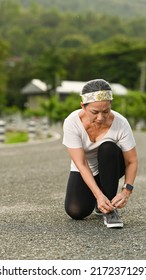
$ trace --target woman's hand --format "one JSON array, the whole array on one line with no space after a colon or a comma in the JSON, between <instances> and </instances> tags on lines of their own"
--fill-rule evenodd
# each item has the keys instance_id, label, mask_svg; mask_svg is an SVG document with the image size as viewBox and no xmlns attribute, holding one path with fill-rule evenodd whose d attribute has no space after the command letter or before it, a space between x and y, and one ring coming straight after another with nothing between
<instances>
[{"instance_id":1,"label":"woman's hand","mask_svg":"<svg viewBox=\"0 0 146 280\"><path fill-rule=\"evenodd\" d=\"M103 213L105 214L114 210L115 208L107 197L102 193L98 196L97 201L98 209Z\"/></svg>"},{"instance_id":2,"label":"woman's hand","mask_svg":"<svg viewBox=\"0 0 146 280\"><path fill-rule=\"evenodd\" d=\"M114 197L111 202L113 206L113 207L118 208L123 208L127 203L131 193L131 191L127 190L123 189L125 190L123 190Z\"/></svg>"}]
</instances>

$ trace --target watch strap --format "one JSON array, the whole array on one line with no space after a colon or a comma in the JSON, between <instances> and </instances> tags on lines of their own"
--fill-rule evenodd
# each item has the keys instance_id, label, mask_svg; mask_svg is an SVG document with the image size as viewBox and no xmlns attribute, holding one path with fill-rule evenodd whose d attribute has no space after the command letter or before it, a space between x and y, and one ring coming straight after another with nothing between
<instances>
[{"instance_id":1,"label":"watch strap","mask_svg":"<svg viewBox=\"0 0 146 280\"><path fill-rule=\"evenodd\" d=\"M121 190L126 189L130 191L132 191L134 187L132 185L125 183L122 188L123 189Z\"/></svg>"}]
</instances>

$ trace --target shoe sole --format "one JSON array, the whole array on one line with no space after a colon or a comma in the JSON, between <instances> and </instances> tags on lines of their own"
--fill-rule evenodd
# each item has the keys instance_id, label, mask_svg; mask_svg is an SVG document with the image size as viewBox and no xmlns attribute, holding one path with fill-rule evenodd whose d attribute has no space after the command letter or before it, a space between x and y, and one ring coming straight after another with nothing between
<instances>
[{"instance_id":1,"label":"shoe sole","mask_svg":"<svg viewBox=\"0 0 146 280\"><path fill-rule=\"evenodd\" d=\"M98 216L103 216L103 213L101 212L96 212L95 210L95 214Z\"/></svg>"},{"instance_id":2,"label":"shoe sole","mask_svg":"<svg viewBox=\"0 0 146 280\"><path fill-rule=\"evenodd\" d=\"M109 228L123 228L123 223L110 224L106 224L108 223L104 220L104 224Z\"/></svg>"}]
</instances>

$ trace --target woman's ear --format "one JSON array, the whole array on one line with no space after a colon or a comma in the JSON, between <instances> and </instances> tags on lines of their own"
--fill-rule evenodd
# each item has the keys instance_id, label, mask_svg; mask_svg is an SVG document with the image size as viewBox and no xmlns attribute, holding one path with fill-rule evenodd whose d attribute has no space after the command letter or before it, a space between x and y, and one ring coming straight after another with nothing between
<instances>
[{"instance_id":1,"label":"woman's ear","mask_svg":"<svg viewBox=\"0 0 146 280\"><path fill-rule=\"evenodd\" d=\"M84 111L85 110L85 106L84 106L83 102L80 102L81 107Z\"/></svg>"}]
</instances>

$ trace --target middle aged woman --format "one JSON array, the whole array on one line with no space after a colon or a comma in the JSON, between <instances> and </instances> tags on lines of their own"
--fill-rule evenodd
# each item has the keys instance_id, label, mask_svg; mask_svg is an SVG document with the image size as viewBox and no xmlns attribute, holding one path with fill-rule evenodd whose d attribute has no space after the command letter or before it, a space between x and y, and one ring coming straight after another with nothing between
<instances>
[{"instance_id":1,"label":"middle aged woman","mask_svg":"<svg viewBox=\"0 0 146 280\"><path fill-rule=\"evenodd\" d=\"M108 227L123 227L123 223L120 218L117 209L124 207L127 203L132 191L137 169L137 162L136 145L131 128L126 118L117 112L111 109L112 99L112 91L109 83L102 79L88 81L83 88L81 96L82 100L80 109L73 112L64 120L64 130L63 143L66 147L71 158L71 168L68 181L65 202L65 209L68 215L74 219L82 219L90 215L95 208L97 214L103 214L104 224ZM124 183L122 188L118 193L119 179L124 175Z\"/></svg>"}]
</instances>

